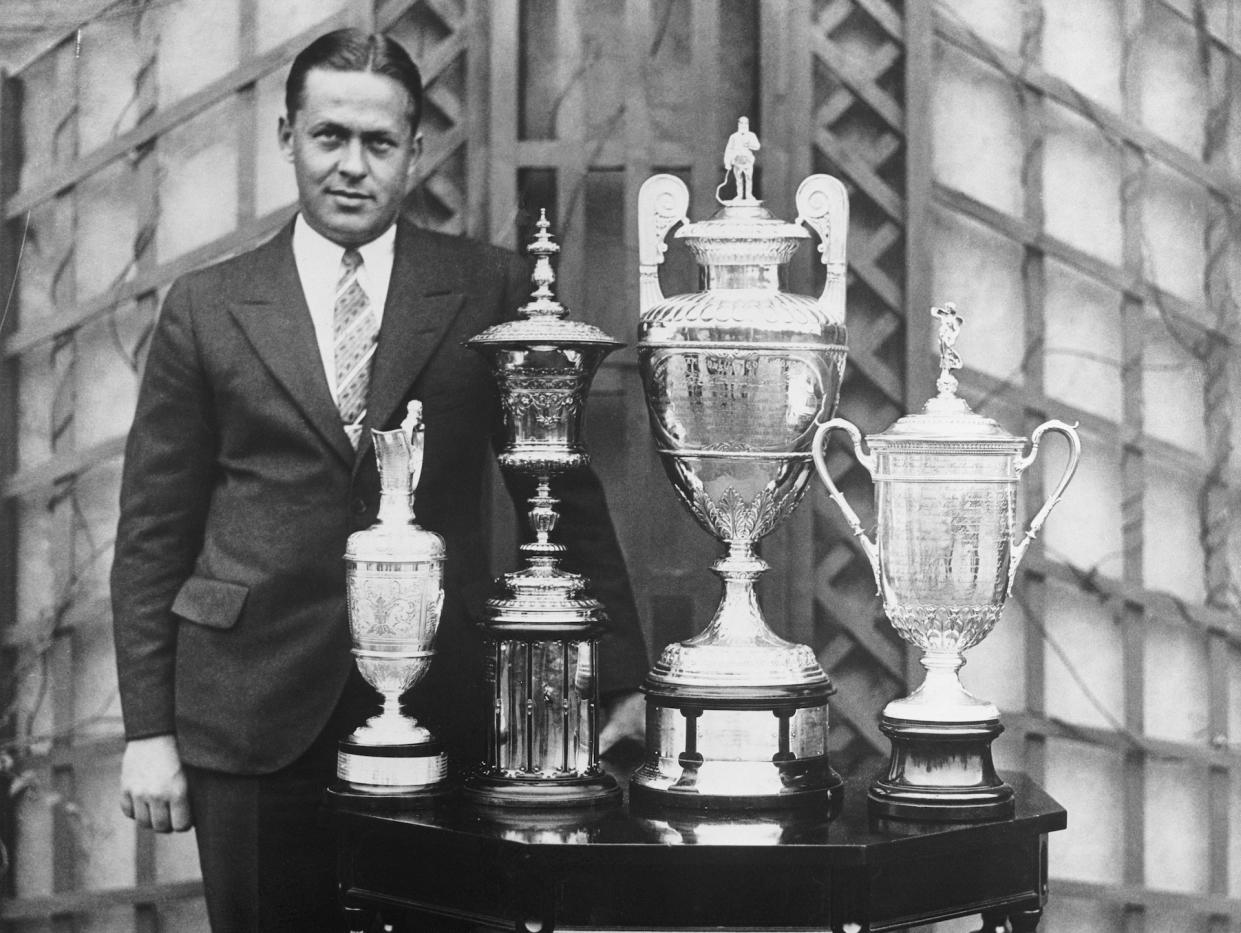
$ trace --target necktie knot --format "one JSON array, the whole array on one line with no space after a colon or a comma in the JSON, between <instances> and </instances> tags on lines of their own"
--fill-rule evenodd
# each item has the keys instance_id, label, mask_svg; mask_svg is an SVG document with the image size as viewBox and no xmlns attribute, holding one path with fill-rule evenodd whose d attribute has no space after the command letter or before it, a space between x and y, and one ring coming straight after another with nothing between
<instances>
[{"instance_id":1,"label":"necktie knot","mask_svg":"<svg viewBox=\"0 0 1241 933\"><path fill-rule=\"evenodd\" d=\"M358 269L362 262L362 257L359 251L354 248L347 248L342 257L342 274L346 275L354 272Z\"/></svg>"}]
</instances>

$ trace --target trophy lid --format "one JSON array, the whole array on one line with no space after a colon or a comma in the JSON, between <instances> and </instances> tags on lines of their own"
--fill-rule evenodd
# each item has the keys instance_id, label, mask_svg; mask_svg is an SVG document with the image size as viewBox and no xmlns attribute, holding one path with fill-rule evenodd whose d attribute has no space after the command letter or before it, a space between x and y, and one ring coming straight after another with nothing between
<instances>
[{"instance_id":1,"label":"trophy lid","mask_svg":"<svg viewBox=\"0 0 1241 933\"><path fill-rule=\"evenodd\" d=\"M787 262L797 248L800 240L809 238L809 234L801 225L780 220L764 207L762 201L754 197L752 180L755 158L753 154L760 146L757 136L749 130L747 117L738 120L738 130L730 136L724 152L725 180L716 190L716 199L722 206L709 220L685 223L673 236L685 239L699 262L705 265L781 264ZM736 179L736 196L726 201L720 195L730 171Z\"/></svg>"},{"instance_id":2,"label":"trophy lid","mask_svg":"<svg viewBox=\"0 0 1241 933\"><path fill-rule=\"evenodd\" d=\"M534 345L584 346L605 347L610 350L624 346L623 342L616 340L594 325L584 322L565 320L568 310L555 298L551 287L556 278L549 258L560 251L559 245L553 242L548 231L549 225L544 208L537 223L538 232L527 250L537 257L532 277L535 287L532 293L532 300L518 309L521 318L494 325L465 342L472 349L485 350L489 347L528 347Z\"/></svg>"},{"instance_id":3,"label":"trophy lid","mask_svg":"<svg viewBox=\"0 0 1241 933\"><path fill-rule=\"evenodd\" d=\"M954 348L963 320L953 303L947 303L942 307L932 307L931 314L939 319L940 375L936 384L939 395L928 400L922 412L905 415L880 434L867 436L868 445L896 444L925 443L933 445L967 444L1022 449L1026 440L1009 433L993 419L974 412L966 402L956 394L958 381L950 371L961 368L962 362Z\"/></svg>"}]
</instances>

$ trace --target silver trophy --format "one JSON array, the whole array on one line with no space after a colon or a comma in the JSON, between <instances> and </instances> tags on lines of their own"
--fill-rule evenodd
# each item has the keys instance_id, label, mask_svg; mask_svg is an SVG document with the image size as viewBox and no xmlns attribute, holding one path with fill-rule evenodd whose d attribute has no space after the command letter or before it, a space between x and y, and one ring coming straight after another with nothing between
<instances>
[{"instance_id":1,"label":"silver trophy","mask_svg":"<svg viewBox=\"0 0 1241 933\"><path fill-rule=\"evenodd\" d=\"M443 602L444 543L441 537L416 525L412 498L424 461L421 403L412 401L400 429L389 431L371 430L380 476L381 495L377 523L350 536L346 547L348 616L356 664L365 680L383 695L383 709L339 743L336 794L398 798L403 802L437 796L447 791L447 758L439 742L424 726L401 712L400 699L429 669Z\"/></svg>"},{"instance_id":2,"label":"silver trophy","mask_svg":"<svg viewBox=\"0 0 1241 933\"><path fill-rule=\"evenodd\" d=\"M505 445L498 458L502 470L535 478L536 486L529 517L536 538L520 547L527 566L504 576L501 594L489 600L482 626L487 642L487 668L491 697L487 763L466 778L465 791L476 802L501 806L577 807L619 802L618 784L598 764L598 639L608 622L603 605L586 593L587 579L558 567L565 547L550 540L559 518L550 487L555 476L590 463L583 439L585 402L593 376L606 355L623 345L592 325L566 319L567 310L553 297L551 256L560 250L548 233L549 223L542 213L529 251L536 256L532 300L520 309L521 318L495 325L466 343L487 359L497 380L504 417Z\"/></svg>"},{"instance_id":3,"label":"silver trophy","mask_svg":"<svg viewBox=\"0 0 1241 933\"><path fill-rule=\"evenodd\" d=\"M698 522L728 548L712 569L724 580L724 596L713 618L698 636L666 647L643 685L647 703L646 760L630 781L632 799L658 805L748 809L830 801L841 784L828 757L828 698L834 688L810 647L790 642L772 632L759 607L753 584L769 565L755 554L755 544L792 512L806 492L812 471L810 444L816 426L835 411L845 362L845 246L849 207L843 184L828 175L805 178L795 197L800 220L817 232L827 279L817 299L780 290L781 269L809 234L802 226L778 220L752 194L752 170L758 141L743 119L728 143L724 162L736 177L737 197L720 201L720 208L709 220L689 223L687 187L673 175L648 178L639 192L640 314L638 357L653 437L672 486ZM703 270L704 291L664 298L657 278L669 231L680 222L675 238L685 240Z\"/></svg>"},{"instance_id":4,"label":"silver trophy","mask_svg":"<svg viewBox=\"0 0 1241 933\"><path fill-rule=\"evenodd\" d=\"M964 652L984 639L998 621L1024 553L1071 480L1081 452L1075 428L1055 420L1036 427L1025 455L1026 439L1008 434L993 420L975 413L956 393L957 381L951 372L962 365L954 346L962 321L953 305L932 309L939 321L941 365L937 394L920 413L901 418L881 434L866 436L871 453L864 453L858 428L840 418L819 427L813 453L819 473L871 562L886 614L902 638L922 651L925 680L912 695L886 705L880 726L893 743L888 775L870 787L871 807L883 816L937 820L967 820L1011 814L1013 791L994 771L989 743L1002 732L997 707L966 692L958 678ZM827 435L837 427L850 434L857 457L874 479L878 542L871 540L832 479L826 464ZM1035 461L1042 436L1049 431L1061 433L1069 443L1070 457L1055 489L1022 535L1017 525L1017 492L1021 474Z\"/></svg>"}]
</instances>

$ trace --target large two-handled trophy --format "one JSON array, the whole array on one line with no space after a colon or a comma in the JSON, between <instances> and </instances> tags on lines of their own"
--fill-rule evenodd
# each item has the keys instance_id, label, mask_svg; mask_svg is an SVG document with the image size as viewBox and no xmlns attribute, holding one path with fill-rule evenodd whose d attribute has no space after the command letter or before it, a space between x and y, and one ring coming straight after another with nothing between
<instances>
[{"instance_id":1,"label":"large two-handled trophy","mask_svg":"<svg viewBox=\"0 0 1241 933\"><path fill-rule=\"evenodd\" d=\"M443 602L444 543L441 537L416 525L412 496L422 470L423 434L420 402L412 401L400 429L389 431L371 430L380 476L381 495L377 523L350 536L346 546L347 604L353 654L361 674L383 697L383 709L339 743L336 793L352 797L398 800L402 803L434 798L448 791L447 758L439 741L421 724L401 712L400 699L429 669Z\"/></svg>"},{"instance_id":2,"label":"large two-handled trophy","mask_svg":"<svg viewBox=\"0 0 1241 933\"><path fill-rule=\"evenodd\" d=\"M585 403L594 374L606 355L624 345L590 324L566 320L567 310L553 297L554 276L550 259L560 248L550 238L545 214L541 214L530 253L536 256L532 300L519 310L520 318L491 327L466 343L488 360L498 384L505 425L505 445L498 458L502 470L534 478L537 487L528 512L535 539L520 546L527 566L504 577L502 594L488 601L482 627L487 643L487 670L491 700L487 764L466 778L465 791L474 801L501 806L592 806L619 802L620 788L598 763L598 639L608 623L603 605L586 593L587 579L558 566L566 547L549 540L559 520L550 486L554 477L590 463L583 439Z\"/></svg>"},{"instance_id":3,"label":"large two-handled trophy","mask_svg":"<svg viewBox=\"0 0 1241 933\"><path fill-rule=\"evenodd\" d=\"M1025 455L1026 438L1010 435L993 420L973 412L959 395L952 371L962 365L954 346L962 321L953 305L932 309L938 319L941 365L937 394L920 413L904 416L882 433L865 438L871 453L864 453L859 429L841 418L820 426L813 447L818 472L871 562L885 612L902 638L922 651L925 680L912 695L887 704L880 725L893 744L888 774L873 784L869 793L872 811L885 817L954 821L1006 816L1013 811L1013 789L994 772L990 742L1002 732L997 706L968 694L958 679L964 651L979 643L994 627L1011 592L1020 561L1075 472L1081 446L1074 427L1052 420L1035 428ZM872 542L829 474L826 461L828 434L837 427L850 434L857 457L874 478L877 540ZM1022 536L1017 523L1017 494L1020 475L1035 461L1042 436L1049 431L1063 434L1069 442L1069 458L1058 484Z\"/></svg>"},{"instance_id":4,"label":"large two-handled trophy","mask_svg":"<svg viewBox=\"0 0 1241 933\"><path fill-rule=\"evenodd\" d=\"M674 490L702 526L728 548L712 568L723 579L724 593L715 615L699 635L666 647L643 685L647 712L645 760L630 783L631 799L657 806L751 809L832 802L842 782L828 761L828 698L834 688L810 647L777 637L760 611L753 584L769 566L755 552L755 544L788 516L802 499L812 474L811 441L816 427L835 412L845 361L845 246L849 207L843 184L828 175L805 178L795 197L800 220L817 232L826 273L826 287L817 299L781 290L781 272L808 233L801 225L778 220L753 196L752 171L757 139L741 124L729 144L724 161L736 177L736 191L710 219L691 223L686 216L690 196L684 183L669 174L648 178L639 192L640 314L638 357L654 442ZM704 291L664 298L657 278L670 229L684 223L674 236L686 242L702 268Z\"/></svg>"}]
</instances>

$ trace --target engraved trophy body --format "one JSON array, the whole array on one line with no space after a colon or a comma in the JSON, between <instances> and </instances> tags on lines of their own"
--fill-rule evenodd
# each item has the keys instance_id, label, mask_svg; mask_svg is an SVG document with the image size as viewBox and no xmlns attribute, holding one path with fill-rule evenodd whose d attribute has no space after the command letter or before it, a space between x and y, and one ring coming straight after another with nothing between
<instances>
[{"instance_id":1,"label":"engraved trophy body","mask_svg":"<svg viewBox=\"0 0 1241 933\"><path fill-rule=\"evenodd\" d=\"M605 356L622 345L591 324L566 320L567 310L553 298L551 256L560 248L549 239L547 218L542 214L530 252L536 256L533 299L519 310L522 318L493 326L466 343L488 360L499 386L504 417L505 445L498 458L501 469L535 478L537 486L528 516L536 539L520 546L527 566L503 577L503 593L489 600L482 626L487 643L487 672L492 702L488 726L488 761L466 779L466 793L478 802L500 806L557 807L591 806L619 802L620 789L598 764L598 639L608 623L604 607L585 592L589 581L558 566L565 547L549 540L559 518L550 485L555 476L590 463L583 439L585 402L593 376Z\"/></svg>"},{"instance_id":2,"label":"engraved trophy body","mask_svg":"<svg viewBox=\"0 0 1241 933\"><path fill-rule=\"evenodd\" d=\"M791 513L806 492L812 468L810 444L815 427L835 411L845 360L845 241L849 209L843 184L827 175L805 179L795 197L801 220L817 232L826 272L825 290L817 299L781 290L780 271L809 233L801 225L777 220L752 194L750 182L757 139L740 123L725 160L736 175L738 194L707 221L688 222L688 190L676 176L657 175L644 182L639 195L640 283L639 363L652 432L663 466L676 492L701 525L728 548L713 568L725 583L722 601L706 628L694 638L666 647L643 685L647 703L646 760L631 779L631 799L657 805L749 809L829 801L841 784L827 757L828 699L834 688L810 647L777 637L761 614L753 584L769 566L755 553L755 544ZM686 241L703 270L704 291L664 298L657 278L669 230L680 222L676 237Z\"/></svg>"},{"instance_id":3,"label":"engraved trophy body","mask_svg":"<svg viewBox=\"0 0 1241 933\"><path fill-rule=\"evenodd\" d=\"M977 414L956 394L957 380L950 373L962 364L953 346L962 322L953 305L932 310L940 320L941 374L937 383L939 393L922 412L901 418L885 431L865 438L871 453L864 453L859 429L841 418L820 426L813 445L817 470L870 560L886 614L902 638L922 651L926 680L913 694L885 706L880 727L893 743L888 775L870 787L871 808L883 816L936 820L969 820L1011 814L1013 790L995 774L989 743L1002 732L997 707L968 693L957 679L963 652L983 640L999 619L1024 553L1072 478L1081 450L1074 428L1055 420L1040 425L1032 434L1029 454L1022 454L1027 440L1008 434L993 420ZM876 541L870 540L826 469L827 435L837 427L850 434L857 457L874 479L877 522ZM1034 462L1043 433L1059 432L1069 441L1070 457L1056 488L1021 536L1017 524L1017 493L1020 474Z\"/></svg>"},{"instance_id":4,"label":"engraved trophy body","mask_svg":"<svg viewBox=\"0 0 1241 933\"><path fill-rule=\"evenodd\" d=\"M377 523L349 537L346 550L348 616L356 663L365 680L384 696L383 709L339 743L336 793L357 799L378 798L398 799L403 803L437 796L447 791L447 758L438 740L421 724L400 712L400 697L429 670L443 602L444 541L437 535L418 527L413 516L413 493L421 472L423 453L421 403L413 401L399 430L372 432L380 476L381 496Z\"/></svg>"}]
</instances>

